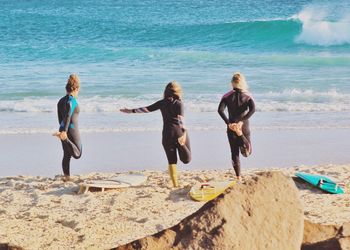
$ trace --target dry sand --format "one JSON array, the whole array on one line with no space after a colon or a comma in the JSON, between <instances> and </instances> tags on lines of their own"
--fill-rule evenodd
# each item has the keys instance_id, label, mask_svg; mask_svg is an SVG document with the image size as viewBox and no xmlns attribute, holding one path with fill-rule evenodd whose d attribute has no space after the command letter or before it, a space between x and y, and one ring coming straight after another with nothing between
<instances>
[{"instance_id":1,"label":"dry sand","mask_svg":"<svg viewBox=\"0 0 350 250\"><path fill-rule=\"evenodd\" d=\"M25 176L0 178L0 243L9 243L29 249L108 249L154 233L176 224L181 220L201 207L203 203L191 201L188 195L189 187L197 182L212 180L224 180L232 177L232 169L216 171L207 170L185 171L180 172L181 189L171 189L167 172L142 171L149 178L143 186L123 189L109 190L105 192L90 192L86 194L78 195L78 183L90 179L103 179L113 177L119 174L92 174L81 176L75 176L73 182L64 183L58 178L31 177ZM338 195L326 194L298 180L296 183L300 191L300 195L305 207L305 217L314 222L326 224L342 224L350 221L350 194ZM350 165L309 166L304 166L281 170L291 176L297 171L326 175L350 188ZM256 171L271 170L271 168L245 171L245 178L250 178Z\"/></svg>"}]
</instances>

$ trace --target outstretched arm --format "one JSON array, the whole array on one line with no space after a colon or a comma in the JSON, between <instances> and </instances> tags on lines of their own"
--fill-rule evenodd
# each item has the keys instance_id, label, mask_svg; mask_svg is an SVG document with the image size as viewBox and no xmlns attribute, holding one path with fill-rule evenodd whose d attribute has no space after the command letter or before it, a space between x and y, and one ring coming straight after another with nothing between
<instances>
[{"instance_id":1,"label":"outstretched arm","mask_svg":"<svg viewBox=\"0 0 350 250\"><path fill-rule=\"evenodd\" d=\"M155 111L159 109L160 109L162 100L160 100L153 104L146 107L143 107L134 109L130 109L126 108L120 109L121 112L126 113L147 113Z\"/></svg>"}]
</instances>

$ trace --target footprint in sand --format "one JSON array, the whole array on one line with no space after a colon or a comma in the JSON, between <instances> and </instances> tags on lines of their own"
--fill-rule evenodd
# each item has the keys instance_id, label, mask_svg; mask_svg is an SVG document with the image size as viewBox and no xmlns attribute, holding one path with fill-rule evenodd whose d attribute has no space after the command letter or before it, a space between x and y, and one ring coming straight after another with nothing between
<instances>
[{"instance_id":1,"label":"footprint in sand","mask_svg":"<svg viewBox=\"0 0 350 250\"><path fill-rule=\"evenodd\" d=\"M89 210L86 208L79 208L75 210L80 213L83 213Z\"/></svg>"},{"instance_id":2,"label":"footprint in sand","mask_svg":"<svg viewBox=\"0 0 350 250\"><path fill-rule=\"evenodd\" d=\"M110 213L111 212L111 208L109 207L104 207L101 212L104 213Z\"/></svg>"},{"instance_id":3,"label":"footprint in sand","mask_svg":"<svg viewBox=\"0 0 350 250\"><path fill-rule=\"evenodd\" d=\"M56 223L58 223L65 227L66 227L70 228L74 230L77 226L79 223L73 220L57 220Z\"/></svg>"},{"instance_id":4,"label":"footprint in sand","mask_svg":"<svg viewBox=\"0 0 350 250\"><path fill-rule=\"evenodd\" d=\"M153 195L151 194L143 194L145 195L141 195L135 198L134 201L137 201L142 198L152 198Z\"/></svg>"},{"instance_id":5,"label":"footprint in sand","mask_svg":"<svg viewBox=\"0 0 350 250\"><path fill-rule=\"evenodd\" d=\"M163 225L159 224L156 225L156 230L159 231L161 231L165 229Z\"/></svg>"},{"instance_id":6,"label":"footprint in sand","mask_svg":"<svg viewBox=\"0 0 350 250\"><path fill-rule=\"evenodd\" d=\"M61 199L57 197L55 197L51 199L51 202L59 204L61 203Z\"/></svg>"},{"instance_id":7,"label":"footprint in sand","mask_svg":"<svg viewBox=\"0 0 350 250\"><path fill-rule=\"evenodd\" d=\"M106 205L113 206L114 205L116 201L114 197L111 198L104 202Z\"/></svg>"},{"instance_id":8,"label":"footprint in sand","mask_svg":"<svg viewBox=\"0 0 350 250\"><path fill-rule=\"evenodd\" d=\"M79 235L78 237L78 241L76 242L80 243L84 241L85 239L85 235Z\"/></svg>"},{"instance_id":9,"label":"footprint in sand","mask_svg":"<svg viewBox=\"0 0 350 250\"><path fill-rule=\"evenodd\" d=\"M30 185L22 182L17 182L16 184L15 182L14 189L17 190L27 190L32 188Z\"/></svg>"},{"instance_id":10,"label":"footprint in sand","mask_svg":"<svg viewBox=\"0 0 350 250\"><path fill-rule=\"evenodd\" d=\"M32 193L28 196L33 200L31 200L31 204L32 206L36 206L37 205L39 201L39 197L38 194L34 193Z\"/></svg>"},{"instance_id":11,"label":"footprint in sand","mask_svg":"<svg viewBox=\"0 0 350 250\"><path fill-rule=\"evenodd\" d=\"M50 217L47 215L37 215L36 217L43 220L47 219Z\"/></svg>"},{"instance_id":12,"label":"footprint in sand","mask_svg":"<svg viewBox=\"0 0 350 250\"><path fill-rule=\"evenodd\" d=\"M15 187L13 186L17 183L13 180L9 180L4 184L8 187Z\"/></svg>"},{"instance_id":13,"label":"footprint in sand","mask_svg":"<svg viewBox=\"0 0 350 250\"><path fill-rule=\"evenodd\" d=\"M148 221L150 219L146 218L144 218L142 219L135 221L139 223L144 223Z\"/></svg>"}]
</instances>

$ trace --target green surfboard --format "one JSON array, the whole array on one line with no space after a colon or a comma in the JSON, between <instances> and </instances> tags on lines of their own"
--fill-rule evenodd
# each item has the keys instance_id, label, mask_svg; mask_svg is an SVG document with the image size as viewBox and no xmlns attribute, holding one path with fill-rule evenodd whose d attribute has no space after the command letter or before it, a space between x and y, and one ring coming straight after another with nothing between
<instances>
[{"instance_id":1,"label":"green surfboard","mask_svg":"<svg viewBox=\"0 0 350 250\"><path fill-rule=\"evenodd\" d=\"M334 194L343 194L344 192L342 188L336 183L329 178L325 176L319 175L310 174L302 172L297 172L295 175L303 180L316 187L326 192Z\"/></svg>"}]
</instances>

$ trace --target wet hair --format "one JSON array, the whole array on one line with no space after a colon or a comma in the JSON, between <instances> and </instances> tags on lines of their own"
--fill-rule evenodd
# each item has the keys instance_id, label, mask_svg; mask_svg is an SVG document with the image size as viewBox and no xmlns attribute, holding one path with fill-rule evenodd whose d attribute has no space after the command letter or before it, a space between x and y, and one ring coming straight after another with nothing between
<instances>
[{"instance_id":1,"label":"wet hair","mask_svg":"<svg viewBox=\"0 0 350 250\"><path fill-rule=\"evenodd\" d=\"M235 72L232 77L231 83L232 83L234 88L237 88L243 90L248 90L248 83L247 85L246 80L243 74L239 72Z\"/></svg>"},{"instance_id":2,"label":"wet hair","mask_svg":"<svg viewBox=\"0 0 350 250\"><path fill-rule=\"evenodd\" d=\"M175 99L181 99L182 95L182 90L181 86L178 82L174 81L170 81L166 86L164 92L164 98L168 98L171 97Z\"/></svg>"},{"instance_id":3,"label":"wet hair","mask_svg":"<svg viewBox=\"0 0 350 250\"><path fill-rule=\"evenodd\" d=\"M66 87L65 87L67 92L70 93L80 88L80 81L77 75L75 74L71 74L68 79L67 82Z\"/></svg>"}]
</instances>

